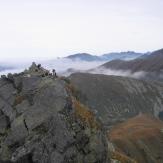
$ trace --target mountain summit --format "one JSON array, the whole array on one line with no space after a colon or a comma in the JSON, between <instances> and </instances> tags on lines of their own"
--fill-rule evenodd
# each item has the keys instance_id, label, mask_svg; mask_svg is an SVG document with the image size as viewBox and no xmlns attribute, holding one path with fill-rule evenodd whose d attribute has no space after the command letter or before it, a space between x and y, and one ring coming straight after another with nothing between
<instances>
[{"instance_id":1,"label":"mountain summit","mask_svg":"<svg viewBox=\"0 0 163 163\"><path fill-rule=\"evenodd\" d=\"M64 79L56 77L49 73L49 71L34 63L33 63L31 67L23 72L18 74L8 74L8 76L3 76L0 80L0 162L29 163L69 163L67 162L76 163L83 163L87 162L92 163L99 162L103 163L107 162L108 154L106 146L106 140L99 122L91 111L77 100L73 94L69 86Z\"/></svg>"},{"instance_id":2,"label":"mountain summit","mask_svg":"<svg viewBox=\"0 0 163 163\"><path fill-rule=\"evenodd\" d=\"M104 54L100 56L93 55L86 53L79 53L72 55L67 56L66 58L73 60L90 61L88 62L95 61L109 61L117 59L126 60L130 60L135 59L144 55L146 54L141 53L137 53L133 51L128 51L126 52L115 52Z\"/></svg>"}]
</instances>

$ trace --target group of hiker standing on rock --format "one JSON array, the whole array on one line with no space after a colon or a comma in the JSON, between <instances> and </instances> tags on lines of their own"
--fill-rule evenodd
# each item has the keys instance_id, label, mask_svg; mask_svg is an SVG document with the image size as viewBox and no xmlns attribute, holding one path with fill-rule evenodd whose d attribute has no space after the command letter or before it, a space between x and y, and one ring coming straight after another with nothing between
<instances>
[{"instance_id":1,"label":"group of hiker standing on rock","mask_svg":"<svg viewBox=\"0 0 163 163\"><path fill-rule=\"evenodd\" d=\"M51 73L47 70L41 67L41 64L36 65L36 64L34 61L32 64L33 69L35 66L36 69L35 70L36 72L42 70L40 71L44 72L42 76L44 77L45 76L50 76L48 75L52 76L57 77L57 74L55 69L52 69L52 73Z\"/></svg>"}]
</instances>

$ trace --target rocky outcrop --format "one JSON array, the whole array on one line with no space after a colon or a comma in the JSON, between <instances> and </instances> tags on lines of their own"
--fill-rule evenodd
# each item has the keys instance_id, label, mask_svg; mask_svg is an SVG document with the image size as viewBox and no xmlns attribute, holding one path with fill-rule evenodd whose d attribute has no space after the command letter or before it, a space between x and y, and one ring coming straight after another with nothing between
<instances>
[{"instance_id":1,"label":"rocky outcrop","mask_svg":"<svg viewBox=\"0 0 163 163\"><path fill-rule=\"evenodd\" d=\"M141 115L144 113L148 113L152 114L156 117L163 118L163 110L162 106L163 98L163 87L161 83L152 83L126 78L101 75L81 74L74 74L67 78L53 76L49 71L33 63L29 69L19 74L9 74L0 78L0 163L92 163L149 163L162 162L163 148L162 144L163 140L163 122L150 115ZM129 119L131 116L136 118ZM114 125L121 122L122 124Z\"/></svg>"},{"instance_id":2,"label":"rocky outcrop","mask_svg":"<svg viewBox=\"0 0 163 163\"><path fill-rule=\"evenodd\" d=\"M107 141L104 132L100 123L95 117L93 113L76 99L73 93L66 82L63 79L54 77L46 70L34 64L27 70L19 74L10 74L0 79L0 158L1 162L46 163L102 163L109 162L108 160Z\"/></svg>"}]
</instances>

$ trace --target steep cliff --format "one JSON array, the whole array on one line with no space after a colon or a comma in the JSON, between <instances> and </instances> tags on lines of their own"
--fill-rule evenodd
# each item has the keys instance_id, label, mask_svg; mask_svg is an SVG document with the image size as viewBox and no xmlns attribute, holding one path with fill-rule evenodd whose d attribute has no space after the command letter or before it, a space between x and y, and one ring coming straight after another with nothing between
<instances>
[{"instance_id":1,"label":"steep cliff","mask_svg":"<svg viewBox=\"0 0 163 163\"><path fill-rule=\"evenodd\" d=\"M97 121L93 113L76 99L68 85L63 79L53 76L46 70L40 67L34 64L27 70L19 74L8 74L8 76L3 76L0 80L0 158L1 162L32 163L87 163L85 162L94 163L103 163L108 162L107 141L99 121Z\"/></svg>"}]
</instances>

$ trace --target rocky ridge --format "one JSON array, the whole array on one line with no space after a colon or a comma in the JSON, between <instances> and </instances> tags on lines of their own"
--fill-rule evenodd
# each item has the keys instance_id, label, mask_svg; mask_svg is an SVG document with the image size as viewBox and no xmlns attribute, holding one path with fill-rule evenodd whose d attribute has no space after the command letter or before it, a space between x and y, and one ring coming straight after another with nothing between
<instances>
[{"instance_id":1,"label":"rocky ridge","mask_svg":"<svg viewBox=\"0 0 163 163\"><path fill-rule=\"evenodd\" d=\"M52 76L48 71L42 68L38 68L36 64L34 64L27 70L19 74L8 74L8 76L2 76L0 80L0 158L1 162L26 163L101 163L109 162L106 136L105 136L103 128L92 112L86 107L78 101L66 80Z\"/></svg>"}]
</instances>

